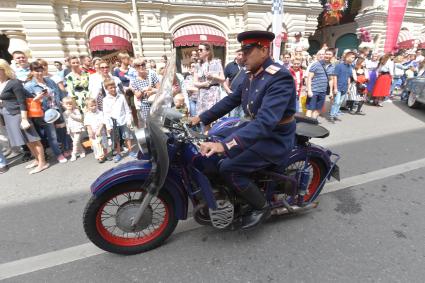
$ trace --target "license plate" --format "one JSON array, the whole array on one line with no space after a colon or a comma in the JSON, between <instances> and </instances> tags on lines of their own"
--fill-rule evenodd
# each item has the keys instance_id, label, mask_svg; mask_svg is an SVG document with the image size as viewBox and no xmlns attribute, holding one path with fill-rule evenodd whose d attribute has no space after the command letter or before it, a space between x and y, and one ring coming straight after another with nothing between
<instances>
[{"instance_id":1,"label":"license plate","mask_svg":"<svg viewBox=\"0 0 425 283\"><path fill-rule=\"evenodd\" d=\"M340 181L340 170L338 166L339 165L335 165L332 170L331 172L331 176L335 178L336 180Z\"/></svg>"}]
</instances>

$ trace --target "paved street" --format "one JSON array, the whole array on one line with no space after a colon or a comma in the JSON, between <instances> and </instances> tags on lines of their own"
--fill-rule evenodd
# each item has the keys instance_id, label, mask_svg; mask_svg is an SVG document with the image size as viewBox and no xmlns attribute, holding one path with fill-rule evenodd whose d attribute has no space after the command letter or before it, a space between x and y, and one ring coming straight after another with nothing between
<instances>
[{"instance_id":1,"label":"paved street","mask_svg":"<svg viewBox=\"0 0 425 283\"><path fill-rule=\"evenodd\" d=\"M250 232L220 231L198 225L190 220L184 222L163 246L148 253L126 257L105 253L88 242L82 227L82 215L85 204L89 197L89 185L100 173L114 165L113 163L97 164L91 154L84 159L65 164L56 164L41 174L29 176L23 164L11 168L8 173L0 176L0 278L7 282L298 282L423 282L425 261L425 200L424 180L425 176L425 109L410 110L402 102L385 103L383 108L365 106L366 116L342 115L342 122L331 124L321 117L320 122L332 132L328 139L312 141L328 147L342 156L340 162L342 182L327 185L317 209L302 215L281 217L270 221L261 228Z\"/></svg>"}]
</instances>

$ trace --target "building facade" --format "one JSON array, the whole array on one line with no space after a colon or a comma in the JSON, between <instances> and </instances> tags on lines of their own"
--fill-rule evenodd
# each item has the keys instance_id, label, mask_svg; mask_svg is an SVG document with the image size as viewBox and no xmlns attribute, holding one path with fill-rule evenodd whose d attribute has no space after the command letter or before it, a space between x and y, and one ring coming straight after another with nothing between
<instances>
[{"instance_id":1,"label":"building facade","mask_svg":"<svg viewBox=\"0 0 425 283\"><path fill-rule=\"evenodd\" d=\"M0 3L0 48L7 49L10 53L16 50L26 51L34 58L43 58L50 62L60 60L69 55L92 55L103 50L107 52L101 55L124 49L137 56L142 56L158 60L163 54L170 55L174 47L178 47L181 57L188 56L190 48L201 41L215 40L221 58L226 61L232 58L239 45L236 39L237 34L245 30L258 29L264 30L269 29L272 21L271 0L159 0L153 1L137 0L3 0ZM284 14L282 26L289 38L285 46L290 49L293 36L296 32L302 32L302 36L313 44L335 46L341 37L349 35L355 40L360 27L367 28L374 37L377 49L382 48L385 41L387 0L361 0L361 7L354 21L343 25L325 27L318 29L318 17L323 11L323 6L320 0L284 0ZM415 0L409 5L403 25L416 39L425 32L424 24L425 10L424 1ZM197 34L188 34L186 30L197 30Z\"/></svg>"}]
</instances>

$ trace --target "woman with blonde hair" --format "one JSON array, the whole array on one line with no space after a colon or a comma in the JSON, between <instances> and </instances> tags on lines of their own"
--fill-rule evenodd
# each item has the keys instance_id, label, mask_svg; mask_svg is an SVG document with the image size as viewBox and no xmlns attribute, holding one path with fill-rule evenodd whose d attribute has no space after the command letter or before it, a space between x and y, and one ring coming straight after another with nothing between
<instances>
[{"instance_id":1,"label":"woman with blonde hair","mask_svg":"<svg viewBox=\"0 0 425 283\"><path fill-rule=\"evenodd\" d=\"M220 86L225 80L224 74L221 62L219 59L213 59L214 55L213 52L212 45L205 43L201 43L198 47L199 57L202 61L201 65L197 66L197 69L194 74L194 86L199 88L199 97L197 103L197 115L198 115L209 109L217 103L221 98L221 90Z\"/></svg>"},{"instance_id":2,"label":"woman with blonde hair","mask_svg":"<svg viewBox=\"0 0 425 283\"><path fill-rule=\"evenodd\" d=\"M25 167L29 169L33 168L28 174L34 174L42 171L48 168L49 166L45 159L43 146L40 141L40 138L28 116L25 91L20 81L16 79L13 71L7 61L0 59L0 111L3 115L3 116L8 134L9 140L11 146L19 146L26 145L30 150L35 159L35 161Z\"/></svg>"}]
</instances>

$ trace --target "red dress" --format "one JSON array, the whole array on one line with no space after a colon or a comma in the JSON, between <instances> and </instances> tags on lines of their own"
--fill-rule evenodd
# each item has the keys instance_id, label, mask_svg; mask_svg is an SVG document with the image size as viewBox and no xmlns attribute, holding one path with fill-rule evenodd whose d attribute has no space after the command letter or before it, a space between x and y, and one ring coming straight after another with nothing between
<instances>
[{"instance_id":1,"label":"red dress","mask_svg":"<svg viewBox=\"0 0 425 283\"><path fill-rule=\"evenodd\" d=\"M391 87L392 79L391 75L388 73L383 73L381 74L380 74L376 81L373 91L372 96L375 97L384 97L389 96L390 91Z\"/></svg>"}]
</instances>

